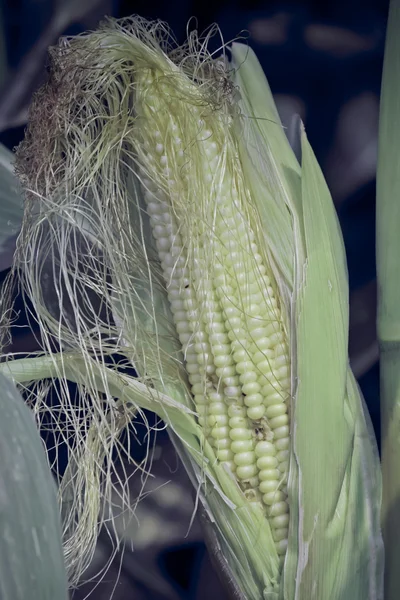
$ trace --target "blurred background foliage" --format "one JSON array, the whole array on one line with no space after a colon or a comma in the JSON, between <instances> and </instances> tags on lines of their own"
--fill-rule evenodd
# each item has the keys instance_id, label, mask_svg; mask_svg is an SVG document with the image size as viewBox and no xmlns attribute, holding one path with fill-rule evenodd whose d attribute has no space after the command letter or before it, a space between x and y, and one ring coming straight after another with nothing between
<instances>
[{"instance_id":1,"label":"blurred background foliage","mask_svg":"<svg viewBox=\"0 0 400 600\"><path fill-rule=\"evenodd\" d=\"M284 125L289 123L292 115L297 112L304 121L309 138L329 184L342 226L349 267L351 318L349 351L352 365L364 394L379 442L379 370L375 323L376 304L375 249L375 181L379 100L388 0L299 0L291 2L261 0L173 0L169 3L161 0L0 0L0 141L11 149L22 140L31 96L46 77L46 49L62 35L73 35L94 27L106 15L121 17L135 14L167 21L179 42L185 39L189 18L189 27L203 30L216 21L226 42L240 35L253 47L268 77ZM146 485L147 493L138 505L130 526L116 522L126 543L124 552L114 555L110 568L103 577L96 574L113 555L113 540L106 534L101 536L95 558L82 587L72 593L74 600L84 599L90 591L95 600L121 599L182 600L226 597L212 567L212 558L206 551L200 525L197 520L190 526L194 500L190 485L164 430L155 424L152 476ZM27 308L17 296L18 320L13 324L12 343L7 350L28 353L37 348L35 337L27 327ZM132 458L138 461L145 452L146 432L144 427L140 445L140 431L132 445ZM141 484L132 477L132 499L137 499ZM0 261L2 282L8 271L4 260Z\"/></svg>"}]
</instances>

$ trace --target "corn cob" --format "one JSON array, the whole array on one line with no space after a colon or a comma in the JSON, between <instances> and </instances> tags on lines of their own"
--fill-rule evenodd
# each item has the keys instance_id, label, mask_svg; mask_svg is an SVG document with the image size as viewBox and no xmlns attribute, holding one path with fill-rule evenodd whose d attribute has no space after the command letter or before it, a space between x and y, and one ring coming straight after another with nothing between
<instances>
[{"instance_id":1,"label":"corn cob","mask_svg":"<svg viewBox=\"0 0 400 600\"><path fill-rule=\"evenodd\" d=\"M182 140L187 136L171 112L169 118L157 118L160 130L141 129L135 133L142 139L149 177L143 175L143 191L177 333L181 344L199 422L218 459L234 473L248 499L262 502L272 526L278 554L284 556L287 544L288 522L287 484L289 437L288 401L290 396L290 370L287 337L272 271L265 256L261 255L248 215L251 198L242 178L233 140L222 133L227 124L225 115L211 119L210 127L194 103L181 108L196 127L197 160L196 167L205 184L202 191L211 205L202 207L203 217L199 214L195 225L185 225L185 203L191 183L185 171L185 163L191 160L190 150L185 152ZM138 85L135 100L138 122L150 123L161 109L157 105L157 91L159 74L148 73ZM187 94L196 99L196 87ZM220 176L222 159L225 164ZM224 152L223 143L229 148Z\"/></svg>"}]
</instances>

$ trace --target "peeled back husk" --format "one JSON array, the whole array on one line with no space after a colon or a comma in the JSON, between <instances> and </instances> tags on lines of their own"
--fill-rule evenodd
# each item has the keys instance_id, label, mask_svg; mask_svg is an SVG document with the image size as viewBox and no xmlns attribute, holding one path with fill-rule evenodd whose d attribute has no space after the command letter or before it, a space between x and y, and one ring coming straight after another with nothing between
<instances>
[{"instance_id":1,"label":"peeled back husk","mask_svg":"<svg viewBox=\"0 0 400 600\"><path fill-rule=\"evenodd\" d=\"M340 228L329 191L304 131L300 131L302 162L298 164L279 122L269 87L254 53L242 44L233 44L232 53L234 80L240 90L242 115L238 128L242 165L265 226L266 238L285 287L289 288L292 306L293 368L292 441L289 480L290 521L289 542L284 571L284 598L308 600L326 598L342 600L383 599L383 566L384 556L380 525L381 479L379 456L370 418L348 362L348 284L345 254ZM287 253L275 252L281 242Z\"/></svg>"}]
</instances>

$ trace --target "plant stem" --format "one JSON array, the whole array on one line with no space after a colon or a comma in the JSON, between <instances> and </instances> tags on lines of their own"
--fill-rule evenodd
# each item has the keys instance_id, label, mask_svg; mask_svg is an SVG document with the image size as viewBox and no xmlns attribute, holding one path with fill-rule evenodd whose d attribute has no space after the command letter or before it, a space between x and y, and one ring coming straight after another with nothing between
<instances>
[{"instance_id":1,"label":"plant stem","mask_svg":"<svg viewBox=\"0 0 400 600\"><path fill-rule=\"evenodd\" d=\"M390 7L385 52L381 98L379 137L379 149L377 183L377 265L378 287L378 335L380 346L381 384L382 458L383 492L382 505L382 524L385 547L385 600L396 600L400 592L400 570L398 566L398 558L400 554L400 301L400 238L399 234L400 218L400 172L399 168L400 112L400 0L391 0Z\"/></svg>"}]
</instances>

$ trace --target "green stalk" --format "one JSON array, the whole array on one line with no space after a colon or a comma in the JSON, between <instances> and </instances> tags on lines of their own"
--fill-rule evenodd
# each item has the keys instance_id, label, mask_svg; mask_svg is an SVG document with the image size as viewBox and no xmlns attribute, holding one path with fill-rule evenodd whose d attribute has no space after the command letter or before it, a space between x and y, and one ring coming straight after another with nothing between
<instances>
[{"instance_id":1,"label":"green stalk","mask_svg":"<svg viewBox=\"0 0 400 600\"><path fill-rule=\"evenodd\" d=\"M398 599L400 590L400 571L398 567L398 560L400 553L400 309L399 301L400 287L400 271L399 267L400 247L399 227L400 223L400 181L399 158L400 121L400 0L391 0L386 41L381 98L379 140L379 151L377 181L377 265L378 287L378 336L380 345L381 385L382 472L383 480L382 523L386 557L385 578L385 599L390 600Z\"/></svg>"}]
</instances>

